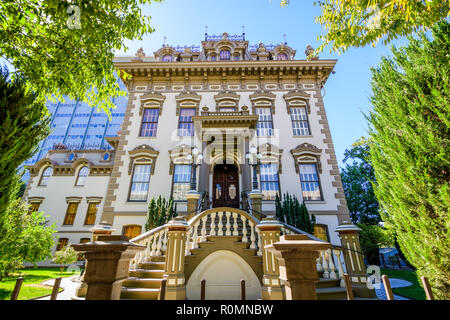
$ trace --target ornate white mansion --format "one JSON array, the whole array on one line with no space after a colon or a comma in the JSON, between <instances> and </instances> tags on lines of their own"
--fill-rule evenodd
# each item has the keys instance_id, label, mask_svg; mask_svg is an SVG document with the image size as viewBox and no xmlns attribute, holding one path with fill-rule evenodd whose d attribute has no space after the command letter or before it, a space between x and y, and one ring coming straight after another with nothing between
<instances>
[{"instance_id":1,"label":"ornate white mansion","mask_svg":"<svg viewBox=\"0 0 450 320\"><path fill-rule=\"evenodd\" d=\"M284 299L284 284L273 256L264 250L264 245L276 241L283 234L307 234L303 231L275 219L275 197L288 193L306 204L309 213L316 216L314 235L308 234L309 239L331 242L332 248L322 252L316 263L320 278L317 288L318 299L336 299L345 297L342 276L344 272L350 273L356 295L364 296L366 276L355 226L351 225L321 91L337 62L303 54L303 59L295 59L297 52L286 44L250 46L243 36L230 36L225 33L220 36L206 36L200 47L178 47L164 46L148 57L141 48L133 57L116 57L114 66L132 77L121 77L128 90L128 103L124 119L117 137L107 138L113 150L69 150L63 146L49 151L46 157L29 167L31 177L24 196L33 210L41 210L50 215L50 223L57 222L59 246L89 242L92 236L90 229L102 222L110 224L114 235L122 234L147 247L131 261L129 278L123 282L122 298L157 299L162 279L167 277L169 298L180 299L199 299L201 279L206 279L206 295L208 299L233 299L239 296L240 280L245 279L248 299ZM168 247L167 226L145 231L149 201L160 196L175 199L178 216L187 229L182 246L175 249ZM308 46L304 54L309 54L312 48ZM173 250L173 257L169 257L168 250ZM177 265L177 273L170 268Z\"/></svg>"}]
</instances>

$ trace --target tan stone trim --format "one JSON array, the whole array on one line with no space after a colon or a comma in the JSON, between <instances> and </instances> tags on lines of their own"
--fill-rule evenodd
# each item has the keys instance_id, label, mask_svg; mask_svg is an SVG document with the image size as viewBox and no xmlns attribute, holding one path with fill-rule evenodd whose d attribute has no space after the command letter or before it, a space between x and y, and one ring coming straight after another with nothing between
<instances>
[{"instance_id":1,"label":"tan stone trim","mask_svg":"<svg viewBox=\"0 0 450 320\"><path fill-rule=\"evenodd\" d=\"M255 112L256 107L270 107L271 109L272 114L275 114L275 106L274 102L276 97L276 95L270 92L262 90L261 90L249 96L250 99L252 104L252 110L253 114L256 114L256 110ZM257 104L262 102L267 102L267 104L263 104L259 105Z\"/></svg>"},{"instance_id":2,"label":"tan stone trim","mask_svg":"<svg viewBox=\"0 0 450 320\"><path fill-rule=\"evenodd\" d=\"M199 107L201 99L201 96L199 95L195 92L188 92L186 91L181 93L175 97L177 105L176 108L176 114L178 117L181 108L185 107L188 108L195 108L196 110L196 115L199 114Z\"/></svg>"},{"instance_id":3,"label":"tan stone trim","mask_svg":"<svg viewBox=\"0 0 450 320\"><path fill-rule=\"evenodd\" d=\"M112 215L117 216L147 216L147 212L142 212L136 211L138 212L131 212L133 211L127 212L116 211L112 213L114 214ZM147 210L147 207L146 208Z\"/></svg>"},{"instance_id":4,"label":"tan stone trim","mask_svg":"<svg viewBox=\"0 0 450 320\"><path fill-rule=\"evenodd\" d=\"M266 163L276 163L278 167L278 174L282 174L282 163L281 159L283 151L283 149L279 149L278 147L274 145L269 143L264 143L266 144L259 145L258 148L258 152L262 154L263 158L261 159L261 163L265 164ZM273 158L277 159L275 160L277 161L272 161ZM258 167L257 166L259 172L259 165Z\"/></svg>"},{"instance_id":5,"label":"tan stone trim","mask_svg":"<svg viewBox=\"0 0 450 320\"><path fill-rule=\"evenodd\" d=\"M75 202L79 202L77 203L81 202L82 198L83 197L75 196L67 196L66 199L66 203Z\"/></svg>"},{"instance_id":6,"label":"tan stone trim","mask_svg":"<svg viewBox=\"0 0 450 320\"><path fill-rule=\"evenodd\" d=\"M307 94L302 90L294 90L296 91L292 91L287 94L283 95L283 97L285 100L288 114L290 114L290 108L293 107L298 107L305 106L307 110L307 113L310 114L311 110L309 102L310 96Z\"/></svg>"},{"instance_id":7,"label":"tan stone trim","mask_svg":"<svg viewBox=\"0 0 450 320\"><path fill-rule=\"evenodd\" d=\"M152 92L153 93L146 94L140 97L140 104L139 115L142 116L144 108L155 108L159 109L159 115L161 115L162 114L163 104L166 98L166 96L158 93Z\"/></svg>"},{"instance_id":8,"label":"tan stone trim","mask_svg":"<svg viewBox=\"0 0 450 320\"><path fill-rule=\"evenodd\" d=\"M28 197L27 199L29 204L30 203L42 203L45 198L46 197L42 197L34 196L32 197Z\"/></svg>"},{"instance_id":9,"label":"tan stone trim","mask_svg":"<svg viewBox=\"0 0 450 320\"><path fill-rule=\"evenodd\" d=\"M322 96L319 90L315 92L314 96L317 100L316 106L319 108L317 115L321 118L319 121L322 125L321 133L325 134L324 135L323 141L327 148L325 151L325 153L330 156L330 162L331 168L329 172L334 178L334 182L332 182L332 186L335 187L337 192L334 195L335 199L339 200L339 204L337 207L337 215L339 224L345 223L343 221L349 222L351 221L344 193L340 174L337 160L335 164L336 157L333 144L330 130L325 110ZM320 83L315 82L320 89L323 85L326 80L320 79Z\"/></svg>"},{"instance_id":10,"label":"tan stone trim","mask_svg":"<svg viewBox=\"0 0 450 320\"><path fill-rule=\"evenodd\" d=\"M92 196L88 196L90 197L86 197L86 202L101 202L103 198L104 197Z\"/></svg>"}]
</instances>

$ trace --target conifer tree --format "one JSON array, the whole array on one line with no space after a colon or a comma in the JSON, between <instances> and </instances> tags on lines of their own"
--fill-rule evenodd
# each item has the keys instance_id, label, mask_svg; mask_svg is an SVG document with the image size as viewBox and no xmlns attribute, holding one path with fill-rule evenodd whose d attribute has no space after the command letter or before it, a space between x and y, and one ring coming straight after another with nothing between
<instances>
[{"instance_id":1,"label":"conifer tree","mask_svg":"<svg viewBox=\"0 0 450 320\"><path fill-rule=\"evenodd\" d=\"M374 141L370 151L372 164L374 168L376 180L374 191L382 207L382 219L395 231L401 250L417 270L418 276L428 276L435 297L442 299L450 299L450 254L449 250L450 236L449 228L450 132L450 96L449 91L450 61L450 25L446 20L432 27L432 41L424 33L415 38L409 37L409 44L405 47L392 49L393 58L383 58L380 66L372 71L372 81L373 95L371 99L373 109L367 117L371 125L371 135Z\"/></svg>"}]
</instances>

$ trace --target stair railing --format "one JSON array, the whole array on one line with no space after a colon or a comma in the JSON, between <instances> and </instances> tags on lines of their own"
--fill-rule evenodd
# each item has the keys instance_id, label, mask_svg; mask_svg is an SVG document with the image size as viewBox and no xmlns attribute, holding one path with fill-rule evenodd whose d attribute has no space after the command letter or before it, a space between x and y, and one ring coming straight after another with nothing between
<instances>
[{"instance_id":1,"label":"stair railing","mask_svg":"<svg viewBox=\"0 0 450 320\"><path fill-rule=\"evenodd\" d=\"M130 242L146 246L146 249L137 253L134 258L130 262L130 269L136 269L140 263L147 262L151 261L151 257L158 256L162 256L167 248L167 230L164 225L148 231L130 240Z\"/></svg>"},{"instance_id":2,"label":"stair railing","mask_svg":"<svg viewBox=\"0 0 450 320\"><path fill-rule=\"evenodd\" d=\"M242 242L246 242L250 244L250 248L260 251L260 245L259 234L256 226L260 221L249 213L239 209L224 207L220 207L218 208L214 208L201 212L189 220L190 232L188 231L192 238L189 242L189 248L192 249L198 248L198 243L207 241L207 236L242 236ZM218 220L218 224L216 220L216 216ZM242 224L241 228L238 224Z\"/></svg>"}]
</instances>

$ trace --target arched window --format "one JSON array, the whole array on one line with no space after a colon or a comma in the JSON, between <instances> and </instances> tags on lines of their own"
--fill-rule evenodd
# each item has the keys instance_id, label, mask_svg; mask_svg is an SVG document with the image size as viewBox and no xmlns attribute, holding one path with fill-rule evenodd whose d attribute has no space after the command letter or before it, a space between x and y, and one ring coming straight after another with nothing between
<instances>
[{"instance_id":1,"label":"arched window","mask_svg":"<svg viewBox=\"0 0 450 320\"><path fill-rule=\"evenodd\" d=\"M78 175L75 186L83 186L85 185L86 177L87 177L89 173L89 168L86 166L84 166L79 170Z\"/></svg>"},{"instance_id":2,"label":"arched window","mask_svg":"<svg viewBox=\"0 0 450 320\"><path fill-rule=\"evenodd\" d=\"M211 55L211 61L216 61L216 55Z\"/></svg>"},{"instance_id":3,"label":"arched window","mask_svg":"<svg viewBox=\"0 0 450 320\"><path fill-rule=\"evenodd\" d=\"M167 55L169 54L165 55L162 57L162 61L165 62L172 62L173 60L173 59L172 55Z\"/></svg>"},{"instance_id":4,"label":"arched window","mask_svg":"<svg viewBox=\"0 0 450 320\"><path fill-rule=\"evenodd\" d=\"M220 60L223 61L229 61L230 59L230 51L228 50L221 50L220 53Z\"/></svg>"},{"instance_id":5,"label":"arched window","mask_svg":"<svg viewBox=\"0 0 450 320\"><path fill-rule=\"evenodd\" d=\"M52 175L53 169L50 165L49 167L45 168L41 176L40 183L39 181L39 186L47 186L48 180L51 175Z\"/></svg>"},{"instance_id":6,"label":"arched window","mask_svg":"<svg viewBox=\"0 0 450 320\"><path fill-rule=\"evenodd\" d=\"M288 55L285 53L279 53L277 56L277 60L288 60Z\"/></svg>"}]
</instances>

